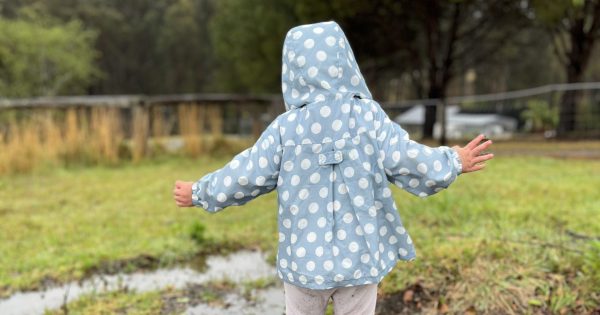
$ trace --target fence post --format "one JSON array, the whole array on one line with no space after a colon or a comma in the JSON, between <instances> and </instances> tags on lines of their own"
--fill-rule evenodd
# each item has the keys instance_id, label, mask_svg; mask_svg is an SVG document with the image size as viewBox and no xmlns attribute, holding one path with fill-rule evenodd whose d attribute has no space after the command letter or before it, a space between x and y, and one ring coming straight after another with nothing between
<instances>
[{"instance_id":1,"label":"fence post","mask_svg":"<svg viewBox=\"0 0 600 315\"><path fill-rule=\"evenodd\" d=\"M132 134L133 142L133 148L132 153L134 162L140 161L146 155L147 151L147 143L149 135L149 109L147 105L144 100L138 100L133 106L133 136Z\"/></svg>"},{"instance_id":2,"label":"fence post","mask_svg":"<svg viewBox=\"0 0 600 315\"><path fill-rule=\"evenodd\" d=\"M445 99L440 99L437 104L441 125L441 130L439 143L444 146L447 145L447 137L446 132L447 126L446 107L446 103Z\"/></svg>"},{"instance_id":3,"label":"fence post","mask_svg":"<svg viewBox=\"0 0 600 315\"><path fill-rule=\"evenodd\" d=\"M261 116L261 112L260 108L257 104L253 104L249 107L251 108L252 126L252 135L254 139L258 139L260 136L263 130L263 125L260 116Z\"/></svg>"},{"instance_id":4,"label":"fence post","mask_svg":"<svg viewBox=\"0 0 600 315\"><path fill-rule=\"evenodd\" d=\"M218 139L222 137L223 129L223 120L221 108L218 104L212 104L208 105L208 116L210 123L211 135L213 140Z\"/></svg>"}]
</instances>

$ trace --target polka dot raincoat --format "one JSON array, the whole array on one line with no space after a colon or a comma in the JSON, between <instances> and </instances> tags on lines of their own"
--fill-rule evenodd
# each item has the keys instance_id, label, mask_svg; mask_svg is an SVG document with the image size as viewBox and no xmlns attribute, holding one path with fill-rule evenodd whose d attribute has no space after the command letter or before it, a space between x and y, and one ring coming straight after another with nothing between
<instances>
[{"instance_id":1,"label":"polka dot raincoat","mask_svg":"<svg viewBox=\"0 0 600 315\"><path fill-rule=\"evenodd\" d=\"M278 189L278 251L276 264L279 277L284 281L306 288L319 289L377 283L394 267L398 260L411 260L415 258L413 243L402 222L388 185L392 183L416 196L425 197L441 191L454 181L462 168L457 153L447 146L431 148L410 140L406 131L390 120L378 103L373 100L344 33L334 21L294 27L286 35L282 56L282 91L287 111L276 118L263 133L254 146L243 151L224 167L203 177L193 185L193 203L213 213L229 206L242 205L260 195Z\"/></svg>"}]
</instances>

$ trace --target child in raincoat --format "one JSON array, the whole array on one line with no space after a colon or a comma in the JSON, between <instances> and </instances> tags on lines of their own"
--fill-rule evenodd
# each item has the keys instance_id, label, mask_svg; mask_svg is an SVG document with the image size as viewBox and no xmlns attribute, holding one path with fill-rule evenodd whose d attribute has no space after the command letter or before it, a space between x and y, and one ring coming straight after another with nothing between
<instances>
[{"instance_id":1,"label":"child in raincoat","mask_svg":"<svg viewBox=\"0 0 600 315\"><path fill-rule=\"evenodd\" d=\"M288 32L283 46L282 89L286 112L274 119L253 146L240 153L221 169L205 175L196 182L176 181L174 197L178 206L198 206L215 213L229 206L242 205L261 195L278 189L278 221L279 237L276 263L278 276L284 283L287 314L324 314L329 298L333 300L334 312L338 314L374 314L377 294L377 285L399 260L406 261L416 258L413 242L403 223L388 186L389 182L419 197L430 196L448 187L460 174L482 169L493 154L480 154L492 143L480 135L464 147L429 147L411 140L405 130L391 120L372 97L358 66L347 39L339 25L332 21L295 27Z\"/></svg>"}]
</instances>

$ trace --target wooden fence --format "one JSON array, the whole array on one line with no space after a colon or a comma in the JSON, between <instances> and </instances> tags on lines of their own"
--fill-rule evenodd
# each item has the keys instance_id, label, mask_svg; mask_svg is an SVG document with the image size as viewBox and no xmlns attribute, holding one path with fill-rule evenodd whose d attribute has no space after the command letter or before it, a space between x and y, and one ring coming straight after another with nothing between
<instances>
[{"instance_id":1,"label":"wooden fence","mask_svg":"<svg viewBox=\"0 0 600 315\"><path fill-rule=\"evenodd\" d=\"M250 134L257 138L263 130L267 122L284 109L281 96L271 95L211 94L183 94L179 95L145 96L141 95L51 97L20 99L0 99L0 118L3 112L13 111L27 114L22 116L32 116L36 113L55 112L65 112L63 122L80 119L72 117L91 117L88 121L94 121L93 114L98 108L118 113L120 126L118 130L123 137L131 140L131 151L133 160L139 160L147 155L149 139L155 136L179 134L186 140L195 139L203 135L208 135L214 139L223 136L226 112L236 123L244 116L246 121L251 121ZM10 134L9 128L0 122L0 133ZM198 144L185 143L194 150L199 150ZM68 138L69 129L65 128L63 132ZM171 118L165 127L165 117ZM92 123L89 128L95 128Z\"/></svg>"}]
</instances>

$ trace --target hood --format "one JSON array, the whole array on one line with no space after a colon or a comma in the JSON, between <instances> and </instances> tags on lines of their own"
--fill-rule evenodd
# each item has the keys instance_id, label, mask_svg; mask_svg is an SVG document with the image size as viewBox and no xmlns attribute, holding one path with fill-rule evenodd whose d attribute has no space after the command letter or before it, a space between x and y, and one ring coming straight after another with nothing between
<instances>
[{"instance_id":1,"label":"hood","mask_svg":"<svg viewBox=\"0 0 600 315\"><path fill-rule=\"evenodd\" d=\"M302 107L307 104L328 100L351 98L358 95L362 98L372 99L371 94L366 85L346 36L338 24L334 22L323 22L298 26L288 31L284 42L282 58L282 89L286 110Z\"/></svg>"}]
</instances>

